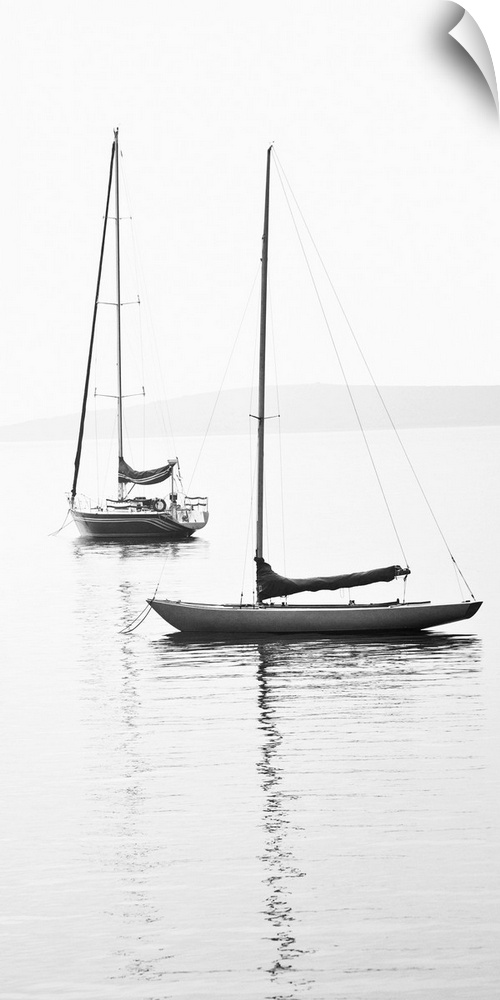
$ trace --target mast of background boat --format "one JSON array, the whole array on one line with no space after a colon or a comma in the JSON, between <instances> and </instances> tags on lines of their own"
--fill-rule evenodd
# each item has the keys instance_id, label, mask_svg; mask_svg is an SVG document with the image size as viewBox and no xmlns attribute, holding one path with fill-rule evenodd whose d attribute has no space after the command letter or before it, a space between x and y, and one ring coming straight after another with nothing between
<instances>
[{"instance_id":1,"label":"mast of background boat","mask_svg":"<svg viewBox=\"0 0 500 1000\"><path fill-rule=\"evenodd\" d=\"M71 493L71 506L74 505L80 463L85 421L94 342L102 269L109 212L109 207L112 183L115 152L115 142L113 142L111 156L103 230L95 298L90 341L86 374L83 397L77 448L74 465L74 475Z\"/></svg>"},{"instance_id":2,"label":"mast of background boat","mask_svg":"<svg viewBox=\"0 0 500 1000\"><path fill-rule=\"evenodd\" d=\"M263 558L263 518L264 496L264 436L265 414L265 378L266 344L267 288L268 252L269 218L270 164L272 147L268 147L267 158L264 221L264 226L262 242L261 283L260 347L259 360L258 434L257 502L256 543L256 559Z\"/></svg>"},{"instance_id":3,"label":"mast of background boat","mask_svg":"<svg viewBox=\"0 0 500 1000\"><path fill-rule=\"evenodd\" d=\"M118 412L118 459L123 459L123 428L121 350L121 290L120 267L120 216L119 193L119 165L118 128L114 131L115 139L115 199L116 217L115 221L116 231L116 268L117 320L117 390ZM124 486L119 480L118 485L118 499L122 501L124 494Z\"/></svg>"}]
</instances>

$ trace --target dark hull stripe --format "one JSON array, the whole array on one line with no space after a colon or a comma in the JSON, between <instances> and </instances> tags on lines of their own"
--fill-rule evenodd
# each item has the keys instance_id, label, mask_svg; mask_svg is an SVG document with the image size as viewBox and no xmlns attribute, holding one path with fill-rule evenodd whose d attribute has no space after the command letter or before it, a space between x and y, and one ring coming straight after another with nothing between
<instances>
[{"instance_id":1,"label":"dark hull stripe","mask_svg":"<svg viewBox=\"0 0 500 1000\"><path fill-rule=\"evenodd\" d=\"M73 510L72 515L81 535L96 538L130 538L134 537L175 538L187 538L205 525L201 523L188 525L181 524L166 514L121 514L97 513L77 511Z\"/></svg>"}]
</instances>

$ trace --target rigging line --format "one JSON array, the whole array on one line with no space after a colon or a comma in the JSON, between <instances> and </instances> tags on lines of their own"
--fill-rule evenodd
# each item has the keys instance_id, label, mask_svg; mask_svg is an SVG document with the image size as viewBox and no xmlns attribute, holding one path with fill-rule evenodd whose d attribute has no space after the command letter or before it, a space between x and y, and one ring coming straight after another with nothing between
<instances>
[{"instance_id":1,"label":"rigging line","mask_svg":"<svg viewBox=\"0 0 500 1000\"><path fill-rule=\"evenodd\" d=\"M155 590L153 596L152 601L155 598L161 583L161 582L170 553L167 550L167 552L163 559L161 567ZM173 481L172 484L173 487ZM172 491L173 493L173 488Z\"/></svg>"},{"instance_id":2,"label":"rigging line","mask_svg":"<svg viewBox=\"0 0 500 1000\"><path fill-rule=\"evenodd\" d=\"M256 393L257 383L257 379L256 375L257 369L257 362L259 351L260 329L260 317L258 313L255 314L255 327L253 343L253 349L251 369L249 404L249 415L252 415L254 408L254 397ZM260 270L260 264L257 273L258 274Z\"/></svg>"},{"instance_id":3,"label":"rigging line","mask_svg":"<svg viewBox=\"0 0 500 1000\"><path fill-rule=\"evenodd\" d=\"M143 438L142 455L143 469L146 465L146 408L145 395L144 393L142 403L142 432Z\"/></svg>"},{"instance_id":4,"label":"rigging line","mask_svg":"<svg viewBox=\"0 0 500 1000\"><path fill-rule=\"evenodd\" d=\"M49 537L52 537L57 535L66 527L69 522L68 520L70 515L70 511L68 510L62 525L61 524L60 528L54 531L49 533Z\"/></svg>"},{"instance_id":5,"label":"rigging line","mask_svg":"<svg viewBox=\"0 0 500 1000\"><path fill-rule=\"evenodd\" d=\"M139 262L139 269L142 276L142 286L144 290L144 295L147 320L151 333L152 353L155 364L156 374L159 379L159 387L163 398L161 403L157 400L152 400L155 411L163 428L164 435L170 439L175 454L178 450L172 423L168 399L168 391L164 382L163 367L160 357L156 332L151 309L144 270L141 263L134 232L132 229L132 236L135 253ZM143 351L143 345L144 341L141 321L141 351ZM142 362L144 366L143 354L142 353ZM166 411L167 420L164 419Z\"/></svg>"},{"instance_id":6,"label":"rigging line","mask_svg":"<svg viewBox=\"0 0 500 1000\"><path fill-rule=\"evenodd\" d=\"M252 456L252 445L251 422L251 418L249 415L248 422L248 438L250 454L250 502L247 522L247 526L244 553L240 604L242 604L245 585L245 578L248 554L249 546L249 541L253 526L254 521L253 512L253 500L255 488L256 468L256 463L255 456ZM254 546L252 542L252 551ZM252 587L252 594L254 592Z\"/></svg>"},{"instance_id":7,"label":"rigging line","mask_svg":"<svg viewBox=\"0 0 500 1000\"><path fill-rule=\"evenodd\" d=\"M132 248L132 258L135 275L135 279L137 300L132 303L138 305L139 351L142 389L142 458L143 468L146 464L146 395L144 389L145 379L144 345L141 300L140 293L141 282L139 274L138 261L138 247L135 235L135 229L133 219L133 213L131 209L131 201L129 193L124 170L122 164L122 183L125 193L127 204L130 208L130 215L128 217Z\"/></svg>"},{"instance_id":8,"label":"rigging line","mask_svg":"<svg viewBox=\"0 0 500 1000\"><path fill-rule=\"evenodd\" d=\"M130 623L119 630L119 634L129 634L139 627L144 622L151 610L151 605L146 605L136 617ZM157 587L153 596L152 601L156 597L156 593L158 588Z\"/></svg>"},{"instance_id":9,"label":"rigging line","mask_svg":"<svg viewBox=\"0 0 500 1000\"><path fill-rule=\"evenodd\" d=\"M285 526L285 510L284 497L283 474L283 456L282 443L281 420L279 412L278 413L278 432L279 452L280 474L281 507L282 523L282 538L283 560L283 572L286 577L287 571L286 549ZM278 412L279 410L279 398L278 400Z\"/></svg>"},{"instance_id":10,"label":"rigging line","mask_svg":"<svg viewBox=\"0 0 500 1000\"><path fill-rule=\"evenodd\" d=\"M156 371L159 376L160 387L163 397L163 406L157 400L153 402L163 428L165 436L170 438L176 455L178 450L172 424L168 400L168 394L163 375L163 368L161 364L155 327L152 314L146 278L138 243L131 213L130 220L131 224L130 229L132 241L134 267L136 274L137 286L144 289L145 306L150 329L154 355L156 362ZM140 327L141 341L141 360L144 385L144 363L142 323L142 316L140 311L141 323ZM128 204L131 204L122 168L122 175ZM139 306L142 304L142 299L138 297ZM165 419L165 409L167 416L167 423Z\"/></svg>"},{"instance_id":11,"label":"rigging line","mask_svg":"<svg viewBox=\"0 0 500 1000\"><path fill-rule=\"evenodd\" d=\"M75 500L84 433L89 386L94 349L94 343L97 319L100 288L105 251L107 227L112 186L116 146L116 138L112 146L107 189L106 203L98 270L91 331L83 395L76 455L74 463L74 473L71 491L71 498ZM118 169L118 164L116 164L116 172Z\"/></svg>"},{"instance_id":12,"label":"rigging line","mask_svg":"<svg viewBox=\"0 0 500 1000\"><path fill-rule=\"evenodd\" d=\"M253 406L260 335L260 316L256 312L255 319L255 329L253 341L253 350L249 394L248 417L248 435L247 435L249 454L250 489L249 494L250 498L249 509L249 526L247 530L247 539L245 551L245 559L248 549L248 539L251 534L251 542L252 552L255 552L256 545L255 530L254 503L256 492L255 485L257 474L257 451L253 452L254 439L253 434ZM256 578L254 573L252 577L251 596L252 604L256 603ZM257 276L260 272L260 264L259 264L252 288L252 292Z\"/></svg>"},{"instance_id":13,"label":"rigging line","mask_svg":"<svg viewBox=\"0 0 500 1000\"><path fill-rule=\"evenodd\" d=\"M463 577L457 564L452 556L452 562L459 591L463 601L463 592L460 577L464 578ZM464 581L469 591L474 600L474 595L468 586L465 580Z\"/></svg>"},{"instance_id":14,"label":"rigging line","mask_svg":"<svg viewBox=\"0 0 500 1000\"><path fill-rule=\"evenodd\" d=\"M111 461L111 457L115 455L115 429L117 428L118 418L117 414L115 414L111 437L110 436L107 458L104 470L104 485L106 488L106 484L109 478L109 472ZM105 496L98 501L104 506ZM96 436L96 447L98 442Z\"/></svg>"},{"instance_id":15,"label":"rigging line","mask_svg":"<svg viewBox=\"0 0 500 1000\"><path fill-rule=\"evenodd\" d=\"M172 444L172 449L175 454L179 453L172 422L169 404L168 392L163 379L163 372L157 342L156 335L152 326L151 327L155 358L160 380L162 397L162 401L154 400L153 402L156 413L159 417L165 436L169 438ZM150 324L152 324L152 318L150 312ZM167 418L165 420L165 412Z\"/></svg>"},{"instance_id":16,"label":"rigging line","mask_svg":"<svg viewBox=\"0 0 500 1000\"><path fill-rule=\"evenodd\" d=\"M388 499L379 475L368 440L366 433L364 429L344 367L329 323L305 249L290 203L284 184L280 165L273 148L273 154L276 160L278 174L284 195L306 264L332 345L334 349L346 388L360 429L383 500L406 566L408 567L408 560L389 504Z\"/></svg>"},{"instance_id":17,"label":"rigging line","mask_svg":"<svg viewBox=\"0 0 500 1000\"><path fill-rule=\"evenodd\" d=\"M257 476L257 451L252 455L254 438L252 433L253 421L252 415L254 408L254 398L256 382L257 359L259 350L260 330L260 317L257 311L255 318L255 329L253 343L253 350L250 381L248 414L249 414L248 437L250 482L250 503L249 508L250 528L252 553L256 548L254 502L256 494L255 483ZM256 603L256 578L254 573L252 579L251 595L252 603ZM261 273L259 263L257 274Z\"/></svg>"},{"instance_id":18,"label":"rigging line","mask_svg":"<svg viewBox=\"0 0 500 1000\"><path fill-rule=\"evenodd\" d=\"M124 192L126 205L128 210L128 214L124 215L120 212L121 221L129 221L130 242L132 253L127 252L127 263L130 268L130 257L135 277L136 298L127 303L122 301L122 306L127 304L139 306L139 352L142 381L142 386L144 386L144 362L143 339L141 302L140 293L141 283L137 264L138 256L137 242L135 236L135 232L132 207L132 201L129 191L124 164L123 150L120 147L120 177L122 189ZM122 244L122 262L123 260L123 248L129 250L129 244ZM129 291L132 295L132 284ZM135 354L135 346L133 343L134 351ZM131 339L129 335L129 344Z\"/></svg>"},{"instance_id":19,"label":"rigging line","mask_svg":"<svg viewBox=\"0 0 500 1000\"><path fill-rule=\"evenodd\" d=\"M224 385L228 372L241 332L252 297L254 292L256 281L260 271L260 265L256 271L251 288L237 332L226 365L216 397L202 441L189 482L187 492L190 493L192 484L210 429L213 419Z\"/></svg>"},{"instance_id":20,"label":"rigging line","mask_svg":"<svg viewBox=\"0 0 500 1000\"><path fill-rule=\"evenodd\" d=\"M276 153L273 148L273 154L279 167L278 174L281 171L315 251L341 311L351 335L391 426L431 516L451 560L473 599L474 595L458 564L455 559L445 536L423 487L398 430L395 424L360 344L330 276L322 257L308 226L283 168Z\"/></svg>"},{"instance_id":21,"label":"rigging line","mask_svg":"<svg viewBox=\"0 0 500 1000\"><path fill-rule=\"evenodd\" d=\"M279 385L276 346L275 331L273 312L272 296L268 280L268 296L269 310L271 322L273 357L275 379L278 428L279 464L280 478L281 521L282 537L283 567L283 572L286 577L286 553L285 520L284 488L283 477L283 454L282 443L281 420L280 414L281 412L279 392Z\"/></svg>"},{"instance_id":22,"label":"rigging line","mask_svg":"<svg viewBox=\"0 0 500 1000\"><path fill-rule=\"evenodd\" d=\"M96 474L97 504L100 505L100 466L99 447L98 424L98 415L96 397L94 392L94 438L95 460ZM114 434L114 425L113 427L113 436Z\"/></svg>"},{"instance_id":23,"label":"rigging line","mask_svg":"<svg viewBox=\"0 0 500 1000\"><path fill-rule=\"evenodd\" d=\"M154 592L153 599L156 595L160 586L161 582L169 556L168 552L164 558L160 570L158 581Z\"/></svg>"}]
</instances>

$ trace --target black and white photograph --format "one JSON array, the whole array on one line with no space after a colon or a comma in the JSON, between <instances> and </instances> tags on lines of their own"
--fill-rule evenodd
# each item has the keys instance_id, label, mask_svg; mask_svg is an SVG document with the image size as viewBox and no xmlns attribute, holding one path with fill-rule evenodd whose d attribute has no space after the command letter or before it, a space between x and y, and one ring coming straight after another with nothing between
<instances>
[{"instance_id":1,"label":"black and white photograph","mask_svg":"<svg viewBox=\"0 0 500 1000\"><path fill-rule=\"evenodd\" d=\"M0 1000L497 1000L500 995L500 515L500 9L490 0L462 5L446 0L189 1L4 1L1 38L2 360L0 367L1 542L0 855Z\"/></svg>"}]
</instances>

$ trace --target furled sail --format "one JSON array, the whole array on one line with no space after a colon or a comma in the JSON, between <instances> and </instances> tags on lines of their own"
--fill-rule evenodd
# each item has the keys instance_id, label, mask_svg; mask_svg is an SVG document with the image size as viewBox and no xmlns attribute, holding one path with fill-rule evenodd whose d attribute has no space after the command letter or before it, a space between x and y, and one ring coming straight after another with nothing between
<instances>
[{"instance_id":1,"label":"furled sail","mask_svg":"<svg viewBox=\"0 0 500 1000\"><path fill-rule=\"evenodd\" d=\"M394 565L362 572L325 577L318 577L298 579L283 577L274 572L269 564L262 558L257 558L257 595L258 601L266 600L275 597L286 596L307 591L316 592L322 590L335 590L362 586L380 582L389 582L400 576L407 576L410 572L409 568L404 569L398 565Z\"/></svg>"},{"instance_id":2,"label":"furled sail","mask_svg":"<svg viewBox=\"0 0 500 1000\"><path fill-rule=\"evenodd\" d=\"M168 479L171 475L173 469L177 463L176 459L170 461L162 467L144 471L137 471L131 468L121 456L119 460L118 479L120 483L134 483L140 485L152 485L160 483Z\"/></svg>"}]
</instances>

